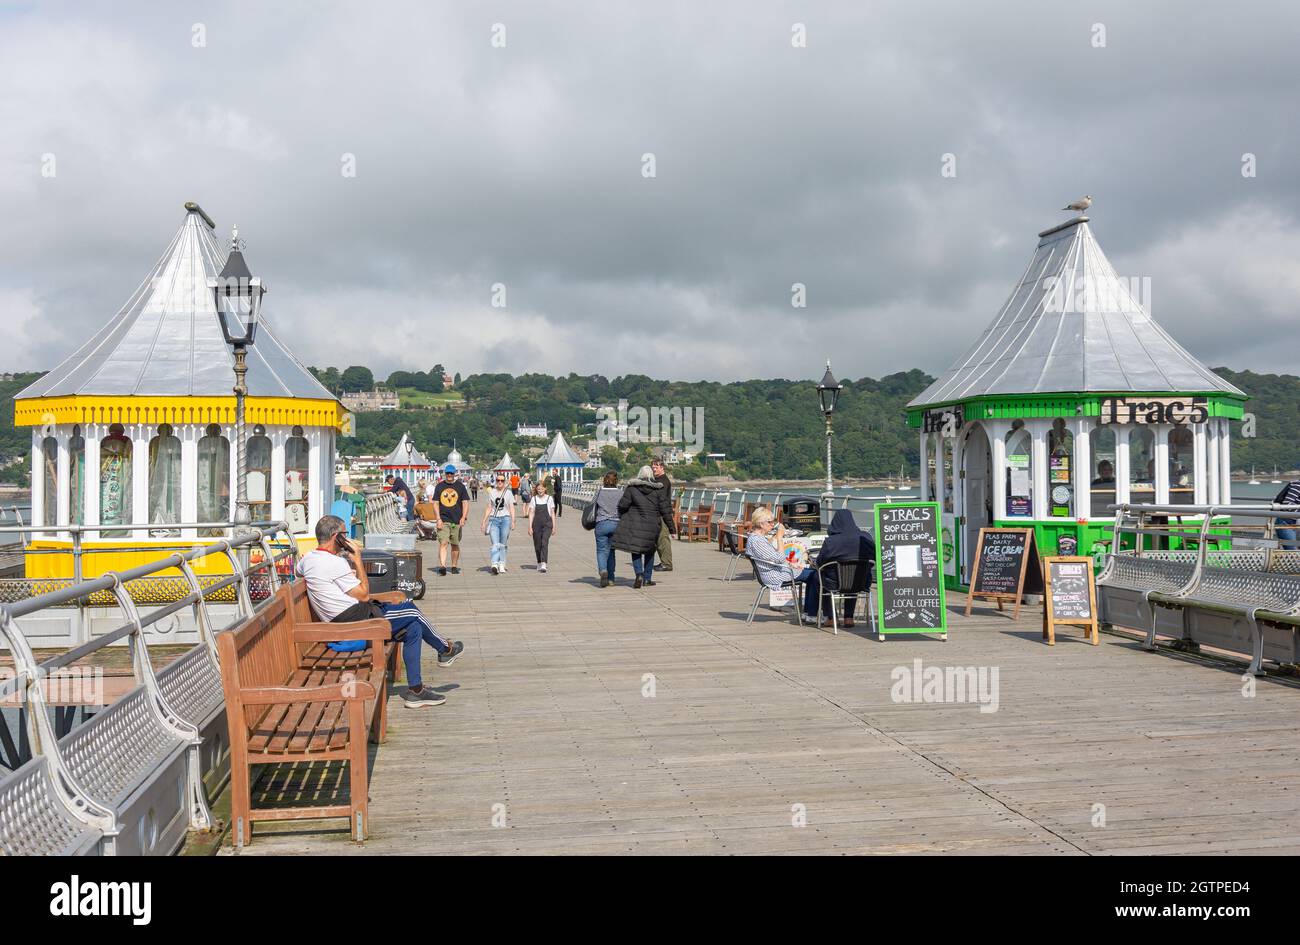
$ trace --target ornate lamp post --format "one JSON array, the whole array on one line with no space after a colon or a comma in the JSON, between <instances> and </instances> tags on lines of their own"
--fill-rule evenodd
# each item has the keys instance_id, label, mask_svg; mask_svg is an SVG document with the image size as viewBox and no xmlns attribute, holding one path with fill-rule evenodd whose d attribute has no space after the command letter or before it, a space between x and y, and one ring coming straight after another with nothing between
<instances>
[{"instance_id":1,"label":"ornate lamp post","mask_svg":"<svg viewBox=\"0 0 1300 945\"><path fill-rule=\"evenodd\" d=\"M828 358L824 376L816 387L826 425L826 483L825 498L830 499L833 495L832 466L832 414L843 386L833 376Z\"/></svg>"},{"instance_id":2,"label":"ornate lamp post","mask_svg":"<svg viewBox=\"0 0 1300 945\"><path fill-rule=\"evenodd\" d=\"M222 272L208 281L226 343L232 347L234 358L236 409L236 433L237 493L234 518L236 538L247 533L251 522L247 498L247 474L245 452L245 401L247 394L246 376L247 372L246 349L253 345L263 297L267 289L259 277L252 276L242 254L243 245L236 226L232 230L229 253Z\"/></svg>"}]
</instances>

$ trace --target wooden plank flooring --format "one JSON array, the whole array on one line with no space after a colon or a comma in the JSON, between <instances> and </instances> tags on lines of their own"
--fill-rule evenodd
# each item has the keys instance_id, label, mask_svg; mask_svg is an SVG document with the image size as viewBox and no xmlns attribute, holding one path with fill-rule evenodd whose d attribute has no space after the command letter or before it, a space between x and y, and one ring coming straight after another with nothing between
<instances>
[{"instance_id":1,"label":"wooden plank flooring","mask_svg":"<svg viewBox=\"0 0 1300 945\"><path fill-rule=\"evenodd\" d=\"M731 584L721 581L727 558L710 545L674 543L675 569L652 588L633 591L627 555L620 554L618 587L595 587L593 541L570 508L552 545L550 574L535 572L527 533L515 531L510 572L495 578L486 571L487 539L469 535L461 576L430 574L424 608L441 630L467 645L457 665L440 671L426 650L426 679L449 697L445 706L411 712L393 698L389 741L374 753L370 840L351 844L342 821L258 825L247 854L774 853L998 853L1009 854L1300 853L1300 687L1288 679L1260 679L1253 698L1243 697L1242 664L1212 663L1167 652L1146 654L1128 637L1104 634L1098 648L1063 628L1053 649L1039 642L1039 608L1025 608L1018 624L987 606L965 619L951 597L949 638L894 638L880 644L860 628L834 637L763 609L750 628L743 621L756 587L747 572ZM977 704L900 704L891 700L891 671L918 658L927 666L997 668L998 711L981 713ZM436 545L421 542L426 567L436 563ZM653 674L655 696L642 695L648 674Z\"/></svg>"}]
</instances>

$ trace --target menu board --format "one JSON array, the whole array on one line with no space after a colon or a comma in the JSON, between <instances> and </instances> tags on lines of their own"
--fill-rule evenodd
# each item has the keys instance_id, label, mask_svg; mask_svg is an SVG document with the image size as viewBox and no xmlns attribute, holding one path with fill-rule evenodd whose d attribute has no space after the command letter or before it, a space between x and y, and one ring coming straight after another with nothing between
<instances>
[{"instance_id":1,"label":"menu board","mask_svg":"<svg viewBox=\"0 0 1300 945\"><path fill-rule=\"evenodd\" d=\"M1043 637L1053 646L1056 624L1082 625L1087 628L1090 641L1099 646L1099 638L1092 559L1088 557L1063 556L1044 558L1046 580Z\"/></svg>"},{"instance_id":2,"label":"menu board","mask_svg":"<svg viewBox=\"0 0 1300 945\"><path fill-rule=\"evenodd\" d=\"M879 634L939 632L946 635L946 613L940 535L940 509L937 502L917 503L879 503L874 508L877 557L877 576L878 630Z\"/></svg>"},{"instance_id":3,"label":"menu board","mask_svg":"<svg viewBox=\"0 0 1300 945\"><path fill-rule=\"evenodd\" d=\"M975 553L974 568L967 601L966 614L970 615L976 597L995 600L1002 611L1004 601L1011 600L1015 605L1013 619L1018 617L1022 596L1027 593L1041 593L1044 587L1032 528L984 528L980 532Z\"/></svg>"}]
</instances>

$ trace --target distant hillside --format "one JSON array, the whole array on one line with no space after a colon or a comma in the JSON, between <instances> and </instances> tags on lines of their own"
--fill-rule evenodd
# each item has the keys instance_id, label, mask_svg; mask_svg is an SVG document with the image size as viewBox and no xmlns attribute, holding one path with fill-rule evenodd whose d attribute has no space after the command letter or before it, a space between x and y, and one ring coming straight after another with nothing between
<instances>
[{"instance_id":1,"label":"distant hillside","mask_svg":"<svg viewBox=\"0 0 1300 945\"><path fill-rule=\"evenodd\" d=\"M462 453L486 465L508 450L518 458L546 444L514 437L517 422L542 422L584 445L591 432L594 413L582 404L613 404L624 398L631 405L701 407L704 411L704 443L707 451L727 454L726 470L740 478L809 479L824 475L824 436L813 381L753 380L733 383L664 381L636 374L622 377L479 374L457 380L454 395L465 399L465 409L427 409L448 397L440 392L441 365L426 373L396 372L388 375L398 386L427 396L409 400L419 408L358 414L356 437L339 441L346 454L385 453L409 430L421 449L440 460L456 445ZM932 380L918 369L878 378L847 379L836 414L834 458L836 477L866 478L896 475L901 467L912 477L918 472L917 436L905 424L904 405ZM1300 449L1295 434L1300 403L1300 376L1236 372L1222 366L1214 371L1252 396L1247 408L1255 417L1255 437L1234 436L1233 457L1237 470L1300 469ZM0 420L0 457L26 456L30 449L30 431L14 429L12 396L40 375L31 372L0 383L4 413ZM329 385L363 389L375 378L368 368L312 370ZM649 457L643 446L624 459L621 470L633 469ZM678 470L681 479L717 472L713 465ZM26 463L7 471L8 481L24 481Z\"/></svg>"}]
</instances>

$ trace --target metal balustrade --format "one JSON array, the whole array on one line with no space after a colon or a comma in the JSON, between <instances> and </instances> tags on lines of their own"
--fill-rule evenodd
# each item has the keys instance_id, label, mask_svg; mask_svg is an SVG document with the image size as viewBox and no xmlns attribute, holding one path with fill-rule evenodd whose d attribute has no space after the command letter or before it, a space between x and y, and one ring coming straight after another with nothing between
<instances>
[{"instance_id":1,"label":"metal balustrade","mask_svg":"<svg viewBox=\"0 0 1300 945\"><path fill-rule=\"evenodd\" d=\"M391 492L383 492L366 496L366 516L365 527L367 535L390 534L408 534L415 530L415 523L404 518L396 496Z\"/></svg>"},{"instance_id":2,"label":"metal balustrade","mask_svg":"<svg viewBox=\"0 0 1300 945\"><path fill-rule=\"evenodd\" d=\"M1276 539L1277 520L1300 518L1300 507L1271 505L1242 506L1134 505L1117 505L1111 552L1097 581L1102 622L1146 630L1145 648L1155 649L1157 635L1174 636L1182 646L1204 644L1250 655L1249 672L1260 675L1264 658L1290 664L1300 660L1300 551L1280 547ZM1179 549L1152 547L1175 539L1186 547Z\"/></svg>"},{"instance_id":3,"label":"metal balustrade","mask_svg":"<svg viewBox=\"0 0 1300 945\"><path fill-rule=\"evenodd\" d=\"M298 546L282 521L235 539L225 539L125 571L109 573L23 601L0 606L0 637L14 658L15 678L0 685L0 700L16 692L23 701L32 759L0 780L0 854L168 854L178 849L188 829L208 830L214 825L207 798L223 784L228 768L224 705L215 638L218 632L207 606L213 596L228 589L237 605L236 625L255 613L253 587L277 589L282 567L292 573ZM120 640L130 646L135 687L63 737L56 737L45 689L55 673ZM97 638L38 662L18 620L36 612L106 593L112 595L125 622ZM202 642L156 673L145 640L144 628L182 610L191 609ZM189 592L142 617L129 588L131 583L178 569ZM207 556L223 556L230 565L230 574L201 582L192 563ZM259 550L259 560L244 566L239 559Z\"/></svg>"}]
</instances>

